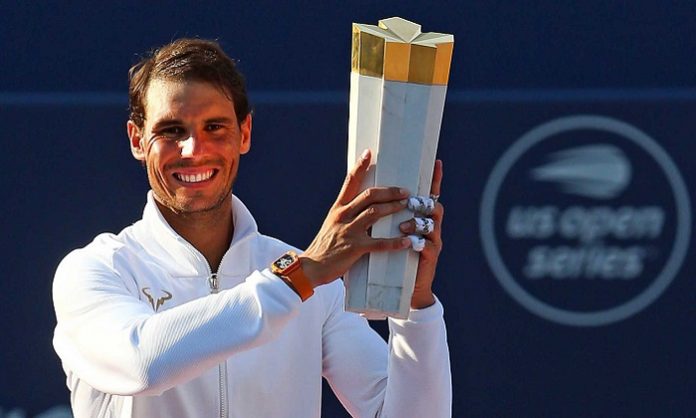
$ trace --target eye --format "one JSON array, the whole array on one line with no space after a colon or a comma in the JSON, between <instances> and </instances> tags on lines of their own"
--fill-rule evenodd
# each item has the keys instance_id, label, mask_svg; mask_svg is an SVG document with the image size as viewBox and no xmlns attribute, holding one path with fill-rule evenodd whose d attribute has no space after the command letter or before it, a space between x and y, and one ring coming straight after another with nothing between
<instances>
[{"instance_id":1,"label":"eye","mask_svg":"<svg viewBox=\"0 0 696 418\"><path fill-rule=\"evenodd\" d=\"M215 123L209 123L211 124L207 124L205 128L207 132L208 131L212 132L217 131L222 129L225 127L221 124Z\"/></svg>"},{"instance_id":2,"label":"eye","mask_svg":"<svg viewBox=\"0 0 696 418\"><path fill-rule=\"evenodd\" d=\"M162 129L157 132L157 135L165 138L171 140L177 140L185 136L186 131L183 127L177 126L170 126Z\"/></svg>"}]
</instances>

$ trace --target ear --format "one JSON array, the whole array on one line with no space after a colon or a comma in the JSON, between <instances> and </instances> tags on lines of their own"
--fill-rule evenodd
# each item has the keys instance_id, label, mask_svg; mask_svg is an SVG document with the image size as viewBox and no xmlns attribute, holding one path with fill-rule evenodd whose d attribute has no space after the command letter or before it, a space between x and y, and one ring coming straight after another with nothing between
<instances>
[{"instance_id":1,"label":"ear","mask_svg":"<svg viewBox=\"0 0 696 418\"><path fill-rule=\"evenodd\" d=\"M143 147L142 135L139 127L130 119L127 123L127 131L130 142L130 146L132 154L134 158L140 161L145 161L145 151Z\"/></svg>"},{"instance_id":2,"label":"ear","mask_svg":"<svg viewBox=\"0 0 696 418\"><path fill-rule=\"evenodd\" d=\"M240 125L241 142L240 143L240 154L245 154L249 152L251 144L252 116L250 112L245 119Z\"/></svg>"}]
</instances>

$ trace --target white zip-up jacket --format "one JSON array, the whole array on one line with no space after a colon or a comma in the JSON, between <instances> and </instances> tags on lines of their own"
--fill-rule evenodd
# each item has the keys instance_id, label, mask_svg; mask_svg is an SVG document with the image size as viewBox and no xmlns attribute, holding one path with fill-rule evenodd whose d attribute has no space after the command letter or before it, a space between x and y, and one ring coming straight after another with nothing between
<instances>
[{"instance_id":1,"label":"white zip-up jacket","mask_svg":"<svg viewBox=\"0 0 696 418\"><path fill-rule=\"evenodd\" d=\"M142 219L118 234L100 234L92 243L67 255L58 267L52 289L57 318L54 345L65 370L75 417L161 417L312 418L321 417L321 377L325 377L347 410L355 417L434 418L451 416L451 378L442 307L439 302L424 310L412 310L408 320L389 320L390 338L388 346L359 315L343 311L344 291L341 280L319 287L305 303L281 280L267 270L272 261L293 247L259 233L254 219L240 200L233 196L234 238L215 275L202 255L169 226L160 213L150 191Z\"/></svg>"}]
</instances>

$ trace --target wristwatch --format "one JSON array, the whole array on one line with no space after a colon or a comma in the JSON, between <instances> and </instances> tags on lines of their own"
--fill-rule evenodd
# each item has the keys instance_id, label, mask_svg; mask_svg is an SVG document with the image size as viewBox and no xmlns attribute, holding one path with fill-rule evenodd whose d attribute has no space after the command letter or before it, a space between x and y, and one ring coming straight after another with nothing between
<instances>
[{"instance_id":1,"label":"wristwatch","mask_svg":"<svg viewBox=\"0 0 696 418\"><path fill-rule=\"evenodd\" d=\"M299 296L303 302L314 294L314 290L310 281L305 275L301 267L301 263L297 254L293 251L288 251L271 264L271 272L279 277L287 283Z\"/></svg>"}]
</instances>

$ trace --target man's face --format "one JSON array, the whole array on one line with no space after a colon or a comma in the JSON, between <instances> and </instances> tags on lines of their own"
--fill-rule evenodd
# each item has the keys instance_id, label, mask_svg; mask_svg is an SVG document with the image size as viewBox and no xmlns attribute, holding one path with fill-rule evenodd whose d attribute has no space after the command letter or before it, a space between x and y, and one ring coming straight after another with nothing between
<instances>
[{"instance_id":1,"label":"man's face","mask_svg":"<svg viewBox=\"0 0 696 418\"><path fill-rule=\"evenodd\" d=\"M221 207L228 199L237 172L240 155L247 153L250 147L251 115L239 125L237 121L233 102L214 85L203 82L183 82L152 80L145 94L145 125L141 130L132 122L127 123L133 156L145 163L150 185L158 203L173 212L188 214L208 211Z\"/></svg>"}]
</instances>

